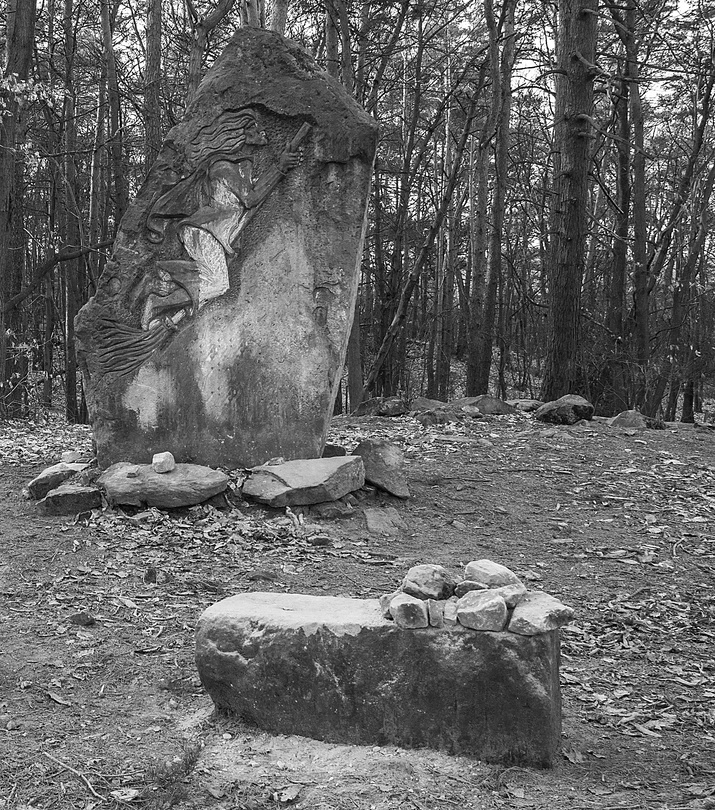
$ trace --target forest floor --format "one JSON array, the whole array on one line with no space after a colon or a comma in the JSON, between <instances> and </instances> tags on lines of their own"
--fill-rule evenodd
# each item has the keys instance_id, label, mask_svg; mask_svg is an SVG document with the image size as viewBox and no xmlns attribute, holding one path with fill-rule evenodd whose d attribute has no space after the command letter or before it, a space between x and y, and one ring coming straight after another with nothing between
<instances>
[{"instance_id":1,"label":"forest floor","mask_svg":"<svg viewBox=\"0 0 715 810\"><path fill-rule=\"evenodd\" d=\"M394 538L370 536L361 516L321 524L331 544L313 546L283 513L241 503L229 512L203 506L173 512L104 510L74 519L44 517L21 493L28 480L68 450L90 451L89 430L52 420L0 424L0 806L1 810L118 808L240 810L287 807L309 810L428 810L529 807L538 810L715 808L715 431L686 424L639 432L615 429L602 422L554 429L521 414L426 429L410 418L335 418L329 439L351 448L364 437L385 437L406 450L406 470L413 497L405 502L367 491L363 504L396 506L407 528ZM547 771L500 767L432 751L331 745L299 737L271 736L214 713L195 671L193 629L202 610L225 596L254 589L370 597L394 590L411 564L433 561L458 572L466 561L485 557L507 565L529 582L576 608L576 621L562 633L563 749L557 767Z\"/></svg>"}]
</instances>

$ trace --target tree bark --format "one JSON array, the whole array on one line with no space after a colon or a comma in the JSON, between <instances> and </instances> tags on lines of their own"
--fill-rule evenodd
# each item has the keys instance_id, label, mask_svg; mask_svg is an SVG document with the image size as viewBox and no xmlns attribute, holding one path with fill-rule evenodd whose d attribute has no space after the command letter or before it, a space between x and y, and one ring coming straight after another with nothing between
<instances>
[{"instance_id":1,"label":"tree bark","mask_svg":"<svg viewBox=\"0 0 715 810\"><path fill-rule=\"evenodd\" d=\"M162 27L161 0L148 0L147 7L145 83L144 98L145 141L145 153L144 172L146 176L157 157L161 148L162 140L161 111L161 76Z\"/></svg>"}]
</instances>

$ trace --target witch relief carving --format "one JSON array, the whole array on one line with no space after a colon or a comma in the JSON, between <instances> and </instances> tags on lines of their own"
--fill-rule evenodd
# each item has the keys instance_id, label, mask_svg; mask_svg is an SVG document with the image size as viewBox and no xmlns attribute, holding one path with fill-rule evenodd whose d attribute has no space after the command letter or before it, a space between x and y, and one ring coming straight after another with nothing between
<instances>
[{"instance_id":1,"label":"witch relief carving","mask_svg":"<svg viewBox=\"0 0 715 810\"><path fill-rule=\"evenodd\" d=\"M190 319L209 302L223 295L230 289L229 260L235 253L239 237L253 215L285 176L301 162L300 147L311 128L308 123L303 124L272 165L256 177L254 168L258 152L268 146L268 140L253 109L224 112L217 120L201 128L189 146L187 157L189 173L154 201L146 220L148 241L163 248L162 253L178 257L157 259L150 272L144 274L129 295L130 309L139 315L139 327L113 320L104 319L98 334L100 363L104 371L122 375L132 373L155 352L166 347L186 319Z\"/></svg>"}]
</instances>

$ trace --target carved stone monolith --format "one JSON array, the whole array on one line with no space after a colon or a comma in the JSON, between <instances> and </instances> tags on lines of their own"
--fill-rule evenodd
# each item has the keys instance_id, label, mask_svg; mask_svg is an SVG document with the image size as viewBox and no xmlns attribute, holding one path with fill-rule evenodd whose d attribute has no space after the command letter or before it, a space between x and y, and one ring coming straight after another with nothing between
<instances>
[{"instance_id":1,"label":"carved stone monolith","mask_svg":"<svg viewBox=\"0 0 715 810\"><path fill-rule=\"evenodd\" d=\"M160 154L120 227L112 257L99 282L97 292L77 317L78 352L101 468L118 461L148 463L155 452L169 450L178 461L226 467L253 466L274 457L320 457L343 365L357 291L367 199L377 134L373 119L297 45L268 30L240 29L204 79L182 122L169 132Z\"/></svg>"}]
</instances>

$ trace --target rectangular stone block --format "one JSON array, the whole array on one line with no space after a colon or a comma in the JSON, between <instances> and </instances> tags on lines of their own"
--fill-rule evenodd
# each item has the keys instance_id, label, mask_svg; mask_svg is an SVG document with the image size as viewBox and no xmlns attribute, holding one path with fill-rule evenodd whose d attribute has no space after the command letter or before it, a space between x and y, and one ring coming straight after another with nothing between
<instances>
[{"instance_id":1,"label":"rectangular stone block","mask_svg":"<svg viewBox=\"0 0 715 810\"><path fill-rule=\"evenodd\" d=\"M551 766L560 748L561 704L559 685L559 630L527 637L507 632L479 632L458 625L448 628L402 629L383 617L379 601L271 593L249 593L228 598L207 609L198 622L195 657L201 679L216 705L271 733L304 735L329 742L372 745L393 744L408 748L432 748L506 765Z\"/></svg>"}]
</instances>

